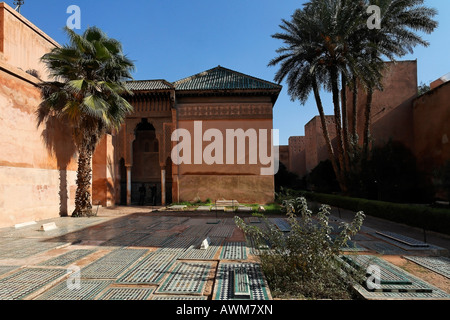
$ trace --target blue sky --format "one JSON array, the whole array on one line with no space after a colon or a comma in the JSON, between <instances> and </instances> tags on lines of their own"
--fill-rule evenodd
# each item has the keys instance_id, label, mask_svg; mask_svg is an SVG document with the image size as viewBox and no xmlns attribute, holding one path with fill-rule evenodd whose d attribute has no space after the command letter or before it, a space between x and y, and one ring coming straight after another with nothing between
<instances>
[{"instance_id":1,"label":"blue sky","mask_svg":"<svg viewBox=\"0 0 450 320\"><path fill-rule=\"evenodd\" d=\"M106 0L93 1L83 0L26 0L21 12L25 17L62 45L68 41L62 30L71 14L65 13L70 5L78 5L81 10L81 31L90 26L98 26L110 36L121 41L125 52L136 64L135 79L165 79L169 81L175 81L219 65L272 82L277 67L267 67L268 62L277 55L275 50L283 44L270 36L280 30L281 19L289 19L295 9L300 8L304 0L139 0L132 1ZM423 36L432 44L428 48L416 47L414 54L403 57L402 60L418 60L418 81L428 83L450 72L450 0L426 0L426 5L438 9L439 28L432 34ZM274 108L274 128L280 130L280 144L287 144L289 136L304 135L304 125L318 113L313 97L303 106L298 101L292 102L287 94L287 86L282 82L283 89ZM327 113L332 114L331 98L325 93L323 97ZM14 7L13 0L6 0L8 4Z\"/></svg>"}]
</instances>

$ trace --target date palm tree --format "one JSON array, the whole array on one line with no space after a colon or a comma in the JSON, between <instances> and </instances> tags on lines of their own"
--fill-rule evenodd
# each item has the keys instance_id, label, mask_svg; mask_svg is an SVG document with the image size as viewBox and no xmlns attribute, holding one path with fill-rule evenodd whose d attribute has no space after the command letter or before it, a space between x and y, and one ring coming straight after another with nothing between
<instances>
[{"instance_id":1,"label":"date palm tree","mask_svg":"<svg viewBox=\"0 0 450 320\"><path fill-rule=\"evenodd\" d=\"M288 93L293 101L297 99L304 105L312 90L320 117L327 149L340 187L343 192L347 191L346 178L346 173L349 169L348 159L349 145L348 140L350 136L342 131L348 130L347 119L341 120L347 115L341 111L340 80L344 86L348 79L359 78L367 82L375 82L379 75L379 61L374 61L370 63L366 56L368 52L360 49L367 41L362 30L365 26L365 12L362 8L362 3L355 4L353 0L312 0L293 14L291 21L282 20L280 27L285 32L273 34L272 37L283 41L285 45L277 50L279 56L269 62L269 66L281 65L275 76L275 81L282 82L286 77L288 85ZM321 88L331 91L333 100L337 144L335 151L332 146L320 95Z\"/></svg>"},{"instance_id":2,"label":"date palm tree","mask_svg":"<svg viewBox=\"0 0 450 320\"><path fill-rule=\"evenodd\" d=\"M134 63L123 54L121 43L116 40L108 37L98 27L90 27L81 36L68 28L64 28L69 38L69 44L55 48L41 58L47 67L52 80L40 84L43 100L37 111L38 126L52 117L58 117L70 127L75 145L78 151L77 186L75 201L75 208L71 216L76 217L93 215L90 190L91 184L91 160L96 147L103 135L118 129L125 119L126 115L134 109L123 97L124 93L131 93L126 89L124 81L132 78L131 73L134 68Z\"/></svg>"},{"instance_id":3,"label":"date palm tree","mask_svg":"<svg viewBox=\"0 0 450 320\"><path fill-rule=\"evenodd\" d=\"M283 41L285 45L277 50L279 56L269 62L269 66L281 65L275 76L275 81L282 82L286 77L288 85L288 93L293 101L297 99L304 104L312 90L319 111L325 140L331 162L341 189L345 193L347 189L347 177L352 168L351 160L355 158L349 155L355 152L356 128L356 102L358 83L367 89L368 95L365 112L364 151L368 148L368 143L370 120L370 107L374 89L381 89L382 73L384 66L382 58L386 57L391 60L412 51L413 47L418 44L427 45L427 43L413 32L419 30L430 32L436 27L436 22L431 19L436 11L422 6L423 0L378 0L374 2L367 0L311 0L293 14L291 21L282 20L280 27L285 32L273 34L272 37ZM331 92L334 109L336 136L336 151L332 147L319 94L320 87ZM383 12L391 10L390 14L385 14L381 20L381 30L369 30L367 23L368 15L366 11L369 4L379 4ZM349 132L347 109L347 99L345 89L347 85L353 90L353 116L352 121L353 133Z\"/></svg>"},{"instance_id":4,"label":"date palm tree","mask_svg":"<svg viewBox=\"0 0 450 320\"><path fill-rule=\"evenodd\" d=\"M378 59L383 56L394 62L396 58L401 57L409 53L413 53L413 50L418 44L428 48L429 43L418 34L418 32L429 34L438 26L438 22L432 19L437 13L437 11L424 5L424 0L365 0L366 5L377 5L381 11L380 29L365 30L368 41L372 44L368 49L372 60ZM365 108L363 142L363 154L366 159L369 151L370 137L371 113L371 107L375 88L370 85L367 88L367 98Z\"/></svg>"}]
</instances>

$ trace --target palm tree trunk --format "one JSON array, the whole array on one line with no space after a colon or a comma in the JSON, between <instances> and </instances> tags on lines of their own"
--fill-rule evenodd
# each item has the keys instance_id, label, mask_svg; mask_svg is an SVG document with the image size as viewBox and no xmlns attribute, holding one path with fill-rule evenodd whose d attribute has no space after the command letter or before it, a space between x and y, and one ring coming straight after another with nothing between
<instances>
[{"instance_id":1,"label":"palm tree trunk","mask_svg":"<svg viewBox=\"0 0 450 320\"><path fill-rule=\"evenodd\" d=\"M77 181L76 179L77 187L75 199L75 209L72 214L72 217L81 217L92 216L91 191L90 193L91 183L91 174L92 170L91 165L92 153L86 145L88 143L83 143L78 149L78 160Z\"/></svg>"},{"instance_id":2,"label":"palm tree trunk","mask_svg":"<svg viewBox=\"0 0 450 320\"><path fill-rule=\"evenodd\" d=\"M342 79L342 95L341 93L342 101L342 109L343 131L344 153L344 157L345 171L348 172L350 171L350 161L349 157L350 151L350 139L348 123L347 104L347 92L346 94L347 86L347 81L346 76L343 74L341 75Z\"/></svg>"},{"instance_id":3,"label":"palm tree trunk","mask_svg":"<svg viewBox=\"0 0 450 320\"><path fill-rule=\"evenodd\" d=\"M347 193L347 188L345 180L345 173L344 154L344 150L342 132L342 126L341 113L339 93L338 82L338 75L337 70L333 68L331 71L331 83L334 109L335 117L335 122L337 141L337 154L341 171L341 182L344 187L340 189L343 193Z\"/></svg>"},{"instance_id":4,"label":"palm tree trunk","mask_svg":"<svg viewBox=\"0 0 450 320\"><path fill-rule=\"evenodd\" d=\"M358 137L357 128L357 108L358 92L357 83L357 79L354 75L352 82L353 80L353 91L352 110L352 137L354 145L355 147L358 143L357 135Z\"/></svg>"},{"instance_id":5,"label":"palm tree trunk","mask_svg":"<svg viewBox=\"0 0 450 320\"><path fill-rule=\"evenodd\" d=\"M312 82L313 91L320 117L322 126L322 130L331 163L341 190L344 190L345 188L343 181L342 173L338 165L331 142L326 121L322 102L320 96L317 83L315 79Z\"/></svg>"},{"instance_id":6,"label":"palm tree trunk","mask_svg":"<svg viewBox=\"0 0 450 320\"><path fill-rule=\"evenodd\" d=\"M373 95L373 88L369 86L367 94L367 99L365 109L365 121L364 125L363 146L363 155L366 160L368 157L370 140L370 136L371 114L371 110Z\"/></svg>"}]
</instances>

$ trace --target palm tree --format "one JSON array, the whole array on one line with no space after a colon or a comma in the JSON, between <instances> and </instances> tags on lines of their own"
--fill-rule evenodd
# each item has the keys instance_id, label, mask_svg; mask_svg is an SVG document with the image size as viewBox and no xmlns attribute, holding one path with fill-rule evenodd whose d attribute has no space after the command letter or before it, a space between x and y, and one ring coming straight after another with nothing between
<instances>
[{"instance_id":1,"label":"palm tree","mask_svg":"<svg viewBox=\"0 0 450 320\"><path fill-rule=\"evenodd\" d=\"M90 192L91 178L91 161L95 148L104 134L118 129L125 119L126 115L133 110L132 106L121 96L125 93L130 93L125 86L124 81L132 78L131 73L134 68L134 64L123 53L121 44L117 40L109 38L98 27L90 27L81 36L68 28L64 28L70 40L68 45L56 48L41 58L46 65L53 80L41 83L42 102L37 110L38 126L52 117L58 117L64 121L70 126L78 154L77 186L74 210L72 216L76 217L93 215Z\"/></svg>"},{"instance_id":2,"label":"palm tree","mask_svg":"<svg viewBox=\"0 0 450 320\"><path fill-rule=\"evenodd\" d=\"M429 35L438 26L438 22L432 19L438 13L435 9L424 6L424 0L365 0L366 5L377 5L381 10L381 29L366 30L367 39L372 44L368 49L372 60L379 59L384 56L394 62L396 57L401 57L409 53L413 53L414 46L421 45L427 48L430 44L416 33L423 32ZM363 142L363 154L366 159L368 157L370 138L371 112L371 107L375 88L370 84L367 88L367 98L365 108Z\"/></svg>"},{"instance_id":3,"label":"palm tree","mask_svg":"<svg viewBox=\"0 0 450 320\"><path fill-rule=\"evenodd\" d=\"M378 69L374 68L375 62L369 64L364 50L358 50L362 43L367 42L361 29L365 26L364 11L360 2L358 6L351 0L312 0L306 4L302 10L298 9L294 14L291 21L282 20L280 27L286 33L275 33L272 37L284 41L285 45L277 50L278 57L270 61L269 66L281 64L280 68L275 76L275 81L281 82L287 76L288 90L292 100L299 99L303 105L306 101L311 91L313 91L320 116L325 140L334 171L342 191L346 193L346 173L349 169L349 160L348 155L350 147L348 132L343 133L343 128L348 131L347 118L343 124L342 117L347 115L341 111L340 78L343 86L347 83L347 79L360 78L372 81ZM332 148L319 91L322 87L332 92L337 140L336 153ZM346 97L343 95L343 104L346 108Z\"/></svg>"}]
</instances>

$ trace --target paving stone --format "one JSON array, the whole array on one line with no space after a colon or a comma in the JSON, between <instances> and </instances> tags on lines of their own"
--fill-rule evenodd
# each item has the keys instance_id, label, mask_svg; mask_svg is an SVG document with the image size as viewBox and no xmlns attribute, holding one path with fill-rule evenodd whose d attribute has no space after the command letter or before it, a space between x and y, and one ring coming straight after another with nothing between
<instances>
[{"instance_id":1,"label":"paving stone","mask_svg":"<svg viewBox=\"0 0 450 320\"><path fill-rule=\"evenodd\" d=\"M450 259L446 257L429 257L409 256L405 256L403 257L422 266L426 268L444 276L450 279Z\"/></svg>"},{"instance_id":2,"label":"paving stone","mask_svg":"<svg viewBox=\"0 0 450 320\"><path fill-rule=\"evenodd\" d=\"M46 266L67 266L84 257L96 251L94 250L84 249L80 249L78 250L74 250L63 254L51 259L45 261L39 264L39 265Z\"/></svg>"},{"instance_id":3,"label":"paving stone","mask_svg":"<svg viewBox=\"0 0 450 320\"><path fill-rule=\"evenodd\" d=\"M196 211L211 211L211 206L200 206L198 207L197 207Z\"/></svg>"},{"instance_id":4,"label":"paving stone","mask_svg":"<svg viewBox=\"0 0 450 320\"><path fill-rule=\"evenodd\" d=\"M144 249L117 249L97 260L85 267L81 271L81 278L98 279L114 279L118 278L121 274L133 264L145 255L149 251Z\"/></svg>"},{"instance_id":5,"label":"paving stone","mask_svg":"<svg viewBox=\"0 0 450 320\"><path fill-rule=\"evenodd\" d=\"M66 275L66 270L58 269L28 268L23 268L7 276L0 279L0 300L17 300L25 298L47 285Z\"/></svg>"},{"instance_id":6,"label":"paving stone","mask_svg":"<svg viewBox=\"0 0 450 320\"><path fill-rule=\"evenodd\" d=\"M163 283L157 289L156 293L190 294L195 294L202 295L206 283L208 279L208 276L212 268L212 263L206 262L179 262L174 266L173 270Z\"/></svg>"},{"instance_id":7,"label":"paving stone","mask_svg":"<svg viewBox=\"0 0 450 320\"><path fill-rule=\"evenodd\" d=\"M65 281L62 282L36 298L35 300L93 300L98 294L112 283L112 281L102 280L91 280L81 279L79 288L70 288Z\"/></svg>"},{"instance_id":8,"label":"paving stone","mask_svg":"<svg viewBox=\"0 0 450 320\"><path fill-rule=\"evenodd\" d=\"M218 267L215 285L215 291L213 299L218 300L232 300L237 299L241 300L245 297L235 295L235 292L233 278L233 274L234 270L238 269L244 270L248 278L250 294L248 300L270 300L271 298L270 291L264 278L259 264L251 263L223 263L221 262Z\"/></svg>"},{"instance_id":9,"label":"paving stone","mask_svg":"<svg viewBox=\"0 0 450 320\"><path fill-rule=\"evenodd\" d=\"M107 289L107 291L95 300L148 300L148 299L154 290L154 288L147 288L125 287L115 287Z\"/></svg>"},{"instance_id":10,"label":"paving stone","mask_svg":"<svg viewBox=\"0 0 450 320\"><path fill-rule=\"evenodd\" d=\"M246 247L246 243L244 242L225 242L222 249L221 256L220 254L220 259L233 260L243 260L247 259Z\"/></svg>"},{"instance_id":11,"label":"paving stone","mask_svg":"<svg viewBox=\"0 0 450 320\"><path fill-rule=\"evenodd\" d=\"M166 274L171 266L175 263L177 258L178 258L179 254L175 252L163 252L158 250L158 251L152 253L147 256L134 266L121 277L116 283L129 284L159 284L161 280Z\"/></svg>"}]
</instances>

